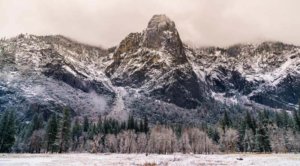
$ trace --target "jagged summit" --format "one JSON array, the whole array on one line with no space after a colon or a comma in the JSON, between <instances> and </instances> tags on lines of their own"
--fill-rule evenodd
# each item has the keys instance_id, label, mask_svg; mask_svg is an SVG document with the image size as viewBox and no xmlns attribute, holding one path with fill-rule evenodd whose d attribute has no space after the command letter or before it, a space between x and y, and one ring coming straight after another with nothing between
<instances>
[{"instance_id":1,"label":"jagged summit","mask_svg":"<svg viewBox=\"0 0 300 166\"><path fill-rule=\"evenodd\" d=\"M164 15L154 15L149 22L147 28L141 33L131 33L123 40L121 42L113 54L113 61L106 69L106 75L109 76L115 86L127 86L133 88L138 88L146 94L162 100L170 102L183 107L194 108L201 99L202 101L202 91L199 86L196 74L193 71L192 67L188 62L182 42L174 22Z\"/></svg>"},{"instance_id":2,"label":"jagged summit","mask_svg":"<svg viewBox=\"0 0 300 166\"><path fill-rule=\"evenodd\" d=\"M131 33L124 39L120 43L116 49L113 55L114 62L107 68L106 73L108 76L112 75L119 66L122 60L127 58L128 60L130 57L130 55L143 54L141 55L149 54L149 50L153 51L157 51L164 54L163 59L167 60L169 65L175 65L182 64L187 62L187 58L185 54L184 48L178 32L176 28L175 23L171 20L165 15L154 15L150 20L146 29L141 33ZM157 53L153 56L159 56Z\"/></svg>"},{"instance_id":3,"label":"jagged summit","mask_svg":"<svg viewBox=\"0 0 300 166\"><path fill-rule=\"evenodd\" d=\"M171 20L165 15L154 15L150 20L146 29L141 33L130 33L126 38L121 41L114 54L114 60L119 61L121 57L120 57L122 53L136 52L140 48L145 48L149 49L163 52L168 54L173 57L173 60L177 63L181 63L181 62L185 63L187 61L184 50L183 45L178 32L176 28L175 23Z\"/></svg>"},{"instance_id":4,"label":"jagged summit","mask_svg":"<svg viewBox=\"0 0 300 166\"><path fill-rule=\"evenodd\" d=\"M183 55L184 55L183 46L183 45L178 32L176 28L175 23L171 20L165 15L154 15L149 22L147 27L145 31L143 33L143 37L142 46L158 50L164 50L175 56L179 57Z\"/></svg>"},{"instance_id":5,"label":"jagged summit","mask_svg":"<svg viewBox=\"0 0 300 166\"><path fill-rule=\"evenodd\" d=\"M163 14L159 14L161 15L154 15L150 20L148 24L148 27L146 28L158 28L162 30L165 30L171 28L175 28L175 23L169 18L165 15Z\"/></svg>"}]
</instances>

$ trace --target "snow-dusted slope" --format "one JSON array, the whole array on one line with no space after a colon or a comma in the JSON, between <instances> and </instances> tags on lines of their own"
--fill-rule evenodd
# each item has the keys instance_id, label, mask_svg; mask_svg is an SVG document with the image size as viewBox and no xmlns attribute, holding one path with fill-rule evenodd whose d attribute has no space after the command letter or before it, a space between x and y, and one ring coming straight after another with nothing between
<instances>
[{"instance_id":1,"label":"snow-dusted slope","mask_svg":"<svg viewBox=\"0 0 300 166\"><path fill-rule=\"evenodd\" d=\"M196 53L192 54L189 54L189 58L200 78L201 79L206 81L211 88L212 96L216 99L225 102L233 102L250 106L257 103L275 108L279 108L290 109L296 106L300 96L300 84L299 80L300 72L300 48L295 46L277 42L266 42L256 45L236 45L225 49L212 47L196 49Z\"/></svg>"},{"instance_id":2,"label":"snow-dusted slope","mask_svg":"<svg viewBox=\"0 0 300 166\"><path fill-rule=\"evenodd\" d=\"M174 22L164 15L155 15L149 22L147 28L141 33L133 33L128 35L119 45L116 49L113 56L114 61L106 70L106 74L110 77L115 86L128 86L136 89L144 95L149 95L157 99L172 103L181 107L190 108L195 108L200 102L204 100L204 91L201 87L196 75L192 69L192 66L188 63L181 40L175 26Z\"/></svg>"},{"instance_id":3,"label":"snow-dusted slope","mask_svg":"<svg viewBox=\"0 0 300 166\"><path fill-rule=\"evenodd\" d=\"M141 117L145 115L153 122L159 121L170 123L174 122L181 123L196 123L209 116L216 120L226 105L235 104L247 109L294 109L300 96L300 47L277 42L266 42L259 44L237 45L227 48L210 47L206 48L190 48L182 43L174 22L164 15L154 15L142 33L131 33L116 47L107 50L79 43L62 36L45 36L23 35L6 40L0 40L0 111L10 108L17 109L24 113L35 111L50 113L69 106L75 115L89 115L96 118L100 114L107 114L111 117L125 120L130 111Z\"/></svg>"},{"instance_id":4,"label":"snow-dusted slope","mask_svg":"<svg viewBox=\"0 0 300 166\"><path fill-rule=\"evenodd\" d=\"M0 42L1 51L0 62L1 73L0 75L1 103L2 109L18 107L18 109L26 111L39 111L50 112L59 110L63 107L70 107L75 113L80 114L95 112L104 112L111 103L115 95L109 79L105 75L102 70L108 65L104 62L109 62L108 52L99 48L79 44L61 36L51 36L41 37L30 35L19 35L21 36Z\"/></svg>"}]
</instances>

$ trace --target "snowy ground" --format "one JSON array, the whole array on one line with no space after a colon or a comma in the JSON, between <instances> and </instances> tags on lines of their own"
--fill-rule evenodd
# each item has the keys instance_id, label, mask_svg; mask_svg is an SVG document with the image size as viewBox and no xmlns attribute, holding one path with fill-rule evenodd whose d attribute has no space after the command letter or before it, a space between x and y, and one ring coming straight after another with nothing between
<instances>
[{"instance_id":1,"label":"snowy ground","mask_svg":"<svg viewBox=\"0 0 300 166\"><path fill-rule=\"evenodd\" d=\"M9 165L18 166L32 166L39 165L48 166L52 165L59 166L84 166L88 165L97 166L143 166L157 166L155 165L164 166L182 166L205 165L254 165L275 166L279 165L286 166L293 166L300 165L300 154L248 154L204 155L193 155L181 154L163 155L151 154L147 156L144 154L88 154L83 153L79 154L0 154L0 165L3 166ZM237 158L241 158L244 160L237 160Z\"/></svg>"}]
</instances>

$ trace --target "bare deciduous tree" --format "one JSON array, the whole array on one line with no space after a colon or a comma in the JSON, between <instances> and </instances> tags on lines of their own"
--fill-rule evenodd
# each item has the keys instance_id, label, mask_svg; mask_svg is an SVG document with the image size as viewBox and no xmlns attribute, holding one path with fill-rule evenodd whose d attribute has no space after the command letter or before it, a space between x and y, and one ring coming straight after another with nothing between
<instances>
[{"instance_id":1,"label":"bare deciduous tree","mask_svg":"<svg viewBox=\"0 0 300 166\"><path fill-rule=\"evenodd\" d=\"M161 154L172 153L176 150L177 142L176 137L171 128L167 128L163 126L154 126L156 127L152 128L150 134L147 149L148 152L153 153L157 153Z\"/></svg>"},{"instance_id":2,"label":"bare deciduous tree","mask_svg":"<svg viewBox=\"0 0 300 166\"><path fill-rule=\"evenodd\" d=\"M115 135L113 134L107 134L105 138L105 145L106 151L113 152L119 152L117 151L118 149L118 141Z\"/></svg>"},{"instance_id":3,"label":"bare deciduous tree","mask_svg":"<svg viewBox=\"0 0 300 166\"><path fill-rule=\"evenodd\" d=\"M237 145L238 137L238 132L235 130L231 128L230 128L226 130L224 134L221 135L220 141L220 145L221 147L220 146L221 151L228 152L235 152L237 148L236 145Z\"/></svg>"},{"instance_id":4,"label":"bare deciduous tree","mask_svg":"<svg viewBox=\"0 0 300 166\"><path fill-rule=\"evenodd\" d=\"M40 153L43 145L43 139L45 136L45 130L41 129L37 130L35 130L29 139L29 151L32 153Z\"/></svg>"},{"instance_id":5,"label":"bare deciduous tree","mask_svg":"<svg viewBox=\"0 0 300 166\"><path fill-rule=\"evenodd\" d=\"M119 152L124 153L137 153L137 151L138 147L136 142L137 136L134 131L130 130L126 130L128 131L124 131L118 134L117 139L119 143Z\"/></svg>"}]
</instances>

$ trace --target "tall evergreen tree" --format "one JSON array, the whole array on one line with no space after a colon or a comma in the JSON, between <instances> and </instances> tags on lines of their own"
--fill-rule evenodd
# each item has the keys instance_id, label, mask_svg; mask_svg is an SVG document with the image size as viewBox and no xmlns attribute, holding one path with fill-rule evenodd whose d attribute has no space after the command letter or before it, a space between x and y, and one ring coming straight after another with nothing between
<instances>
[{"instance_id":1,"label":"tall evergreen tree","mask_svg":"<svg viewBox=\"0 0 300 166\"><path fill-rule=\"evenodd\" d=\"M282 123L284 128L287 129L290 125L290 117L287 112L288 111L283 111L282 114Z\"/></svg>"},{"instance_id":2,"label":"tall evergreen tree","mask_svg":"<svg viewBox=\"0 0 300 166\"><path fill-rule=\"evenodd\" d=\"M43 118L41 114L36 114L38 113L34 114L34 116L32 120L32 129L33 131L36 130L43 128Z\"/></svg>"},{"instance_id":3,"label":"tall evergreen tree","mask_svg":"<svg viewBox=\"0 0 300 166\"><path fill-rule=\"evenodd\" d=\"M243 120L241 120L241 121L238 128L239 136L238 143L238 147L240 151L246 151L248 152L253 150L254 148L254 137L256 130L256 122L254 118L253 118L249 112L250 111L247 111L245 116Z\"/></svg>"},{"instance_id":4,"label":"tall evergreen tree","mask_svg":"<svg viewBox=\"0 0 300 166\"><path fill-rule=\"evenodd\" d=\"M47 151L51 151L53 153L55 150L56 152L56 144L58 132L58 126L59 128L58 123L59 123L56 115L51 115L51 116L48 121L47 126L46 132L47 142L46 140L47 146Z\"/></svg>"},{"instance_id":5,"label":"tall evergreen tree","mask_svg":"<svg viewBox=\"0 0 300 166\"><path fill-rule=\"evenodd\" d=\"M81 143L79 142L80 140L80 136L81 138L82 132L83 130L81 125L80 124L78 119L76 117L76 119L72 127L72 150L74 151L79 147L77 146Z\"/></svg>"},{"instance_id":6,"label":"tall evergreen tree","mask_svg":"<svg viewBox=\"0 0 300 166\"><path fill-rule=\"evenodd\" d=\"M122 122L121 123L120 130L126 130L126 122L124 121Z\"/></svg>"},{"instance_id":7,"label":"tall evergreen tree","mask_svg":"<svg viewBox=\"0 0 300 166\"><path fill-rule=\"evenodd\" d=\"M218 132L217 129L214 128L209 126L207 130L208 137L212 139L213 142L217 144L218 142L219 144L220 136Z\"/></svg>"},{"instance_id":8,"label":"tall evergreen tree","mask_svg":"<svg viewBox=\"0 0 300 166\"><path fill-rule=\"evenodd\" d=\"M73 141L76 140L78 140L82 133L82 128L80 124L78 119L76 117L76 119L72 128L72 137Z\"/></svg>"},{"instance_id":9,"label":"tall evergreen tree","mask_svg":"<svg viewBox=\"0 0 300 166\"><path fill-rule=\"evenodd\" d=\"M238 132L238 136L237 147L239 150L239 151L243 152L245 150L244 147L244 139L247 126L246 124L246 120L243 119L239 121ZM245 119L247 119L246 117Z\"/></svg>"},{"instance_id":10,"label":"tall evergreen tree","mask_svg":"<svg viewBox=\"0 0 300 166\"><path fill-rule=\"evenodd\" d=\"M101 116L98 118L97 127L97 133L103 133L103 124Z\"/></svg>"},{"instance_id":11,"label":"tall evergreen tree","mask_svg":"<svg viewBox=\"0 0 300 166\"><path fill-rule=\"evenodd\" d=\"M145 115L144 117L144 121L143 119L144 124L143 126L145 128L143 129L145 133L148 133L149 129L148 119Z\"/></svg>"},{"instance_id":12,"label":"tall evergreen tree","mask_svg":"<svg viewBox=\"0 0 300 166\"><path fill-rule=\"evenodd\" d=\"M132 130L135 129L135 121L133 116L131 115L129 115L127 124L127 128L128 130Z\"/></svg>"},{"instance_id":13,"label":"tall evergreen tree","mask_svg":"<svg viewBox=\"0 0 300 166\"><path fill-rule=\"evenodd\" d=\"M90 127L90 125L89 120L87 116L85 116L83 122L83 130L84 132L88 132Z\"/></svg>"},{"instance_id":14,"label":"tall evergreen tree","mask_svg":"<svg viewBox=\"0 0 300 166\"><path fill-rule=\"evenodd\" d=\"M2 114L0 122L0 152L5 152L4 149L5 149L4 147L6 143L7 139L6 136L7 138L6 128L8 124L9 113L10 112L6 111Z\"/></svg>"},{"instance_id":15,"label":"tall evergreen tree","mask_svg":"<svg viewBox=\"0 0 300 166\"><path fill-rule=\"evenodd\" d=\"M36 131L43 128L43 124L44 122L43 118L41 114L35 113L31 121L29 129L27 132L26 137L27 141L30 141L28 142L30 147L30 143L31 144L33 143L31 142L36 140L31 138L31 137L35 131ZM32 149L31 146L30 149Z\"/></svg>"},{"instance_id":16,"label":"tall evergreen tree","mask_svg":"<svg viewBox=\"0 0 300 166\"><path fill-rule=\"evenodd\" d=\"M137 132L141 131L140 130L138 120L134 120L134 130Z\"/></svg>"},{"instance_id":17,"label":"tall evergreen tree","mask_svg":"<svg viewBox=\"0 0 300 166\"><path fill-rule=\"evenodd\" d=\"M285 126L283 124L283 120L280 113L278 112L276 112L275 115L275 121L277 126L281 128L281 127Z\"/></svg>"},{"instance_id":18,"label":"tall evergreen tree","mask_svg":"<svg viewBox=\"0 0 300 166\"><path fill-rule=\"evenodd\" d=\"M59 134L60 143L59 150L60 153L65 152L67 152L69 148L71 127L71 119L70 110L66 108L64 110L62 122L61 126L61 130Z\"/></svg>"},{"instance_id":19,"label":"tall evergreen tree","mask_svg":"<svg viewBox=\"0 0 300 166\"><path fill-rule=\"evenodd\" d=\"M300 130L300 103L299 101L299 106L298 110L295 110L293 114L295 127L299 132Z\"/></svg>"},{"instance_id":20,"label":"tall evergreen tree","mask_svg":"<svg viewBox=\"0 0 300 166\"><path fill-rule=\"evenodd\" d=\"M266 128L265 128L261 123L257 129L255 137L255 148L257 152L270 152L272 151L269 138Z\"/></svg>"},{"instance_id":21,"label":"tall evergreen tree","mask_svg":"<svg viewBox=\"0 0 300 166\"><path fill-rule=\"evenodd\" d=\"M92 140L95 134L96 136L97 132L97 127L95 123L94 123L90 125L88 132L88 138Z\"/></svg>"},{"instance_id":22,"label":"tall evergreen tree","mask_svg":"<svg viewBox=\"0 0 300 166\"><path fill-rule=\"evenodd\" d=\"M264 111L260 111L258 114L258 119L260 123L264 126L266 126L271 123L270 116L270 111L266 110L262 110Z\"/></svg>"},{"instance_id":23,"label":"tall evergreen tree","mask_svg":"<svg viewBox=\"0 0 300 166\"><path fill-rule=\"evenodd\" d=\"M221 121L221 128L222 128L224 133L225 133L225 129L231 126L232 123L231 120L228 115L227 111L225 109L223 119Z\"/></svg>"},{"instance_id":24,"label":"tall evergreen tree","mask_svg":"<svg viewBox=\"0 0 300 166\"><path fill-rule=\"evenodd\" d=\"M139 126L138 129L139 127L139 132L145 132L144 129L144 123L141 119L139 122Z\"/></svg>"},{"instance_id":25,"label":"tall evergreen tree","mask_svg":"<svg viewBox=\"0 0 300 166\"><path fill-rule=\"evenodd\" d=\"M5 111L5 112L2 116L0 122L0 152L9 152L15 141L16 128L15 123L15 112L13 111Z\"/></svg>"}]
</instances>

